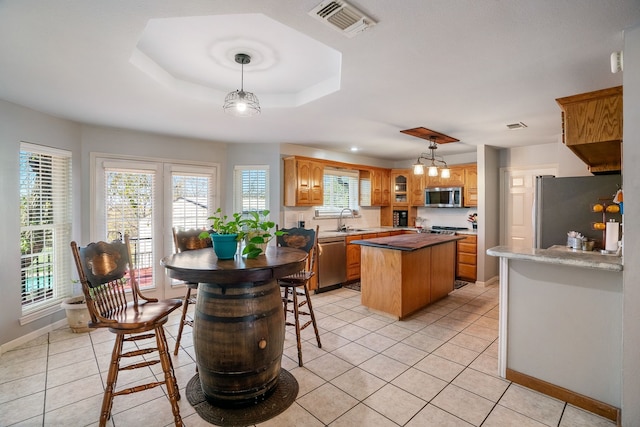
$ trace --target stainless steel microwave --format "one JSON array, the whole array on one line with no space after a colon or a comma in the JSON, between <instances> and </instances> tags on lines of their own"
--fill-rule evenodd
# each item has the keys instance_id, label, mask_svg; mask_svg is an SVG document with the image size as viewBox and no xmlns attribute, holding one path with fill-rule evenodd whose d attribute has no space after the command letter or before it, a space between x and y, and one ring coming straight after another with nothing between
<instances>
[{"instance_id":1,"label":"stainless steel microwave","mask_svg":"<svg viewBox=\"0 0 640 427\"><path fill-rule=\"evenodd\" d=\"M452 208L458 208L462 207L462 187L431 187L425 189L425 207Z\"/></svg>"}]
</instances>

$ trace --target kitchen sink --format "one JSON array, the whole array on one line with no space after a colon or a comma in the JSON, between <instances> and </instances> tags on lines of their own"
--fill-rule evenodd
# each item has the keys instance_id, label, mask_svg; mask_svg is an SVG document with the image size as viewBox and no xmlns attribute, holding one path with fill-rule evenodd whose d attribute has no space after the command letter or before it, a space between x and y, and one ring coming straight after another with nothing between
<instances>
[{"instance_id":1,"label":"kitchen sink","mask_svg":"<svg viewBox=\"0 0 640 427\"><path fill-rule=\"evenodd\" d=\"M337 231L347 233L350 232L362 232L371 231L368 229L353 228L350 228L346 229L339 230Z\"/></svg>"}]
</instances>

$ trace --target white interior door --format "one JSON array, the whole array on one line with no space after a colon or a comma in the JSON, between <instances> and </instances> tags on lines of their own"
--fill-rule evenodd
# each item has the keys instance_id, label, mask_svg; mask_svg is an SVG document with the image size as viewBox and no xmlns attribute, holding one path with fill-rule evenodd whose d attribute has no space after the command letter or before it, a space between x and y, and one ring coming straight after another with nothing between
<instances>
[{"instance_id":1,"label":"white interior door","mask_svg":"<svg viewBox=\"0 0 640 427\"><path fill-rule=\"evenodd\" d=\"M558 172L556 167L544 167L546 168L528 169L523 169L513 168L505 169L503 173L504 195L504 214L503 218L505 218L503 230L504 244L516 248L534 248L533 223L533 202L536 176L545 175L554 175Z\"/></svg>"}]
</instances>

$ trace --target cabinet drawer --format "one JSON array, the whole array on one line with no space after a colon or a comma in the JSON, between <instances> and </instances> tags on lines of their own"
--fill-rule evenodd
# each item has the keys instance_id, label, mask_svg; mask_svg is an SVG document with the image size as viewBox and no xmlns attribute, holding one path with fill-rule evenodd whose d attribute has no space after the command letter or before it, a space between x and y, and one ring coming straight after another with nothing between
<instances>
[{"instance_id":1,"label":"cabinet drawer","mask_svg":"<svg viewBox=\"0 0 640 427\"><path fill-rule=\"evenodd\" d=\"M466 243L466 241L462 241L458 243L458 252L461 253L465 253L474 254L475 256L477 249L477 245L474 243Z\"/></svg>"},{"instance_id":2,"label":"cabinet drawer","mask_svg":"<svg viewBox=\"0 0 640 427\"><path fill-rule=\"evenodd\" d=\"M468 235L458 234L458 236L466 236L464 240L459 240L458 243L464 243L477 244L477 236L475 235Z\"/></svg>"},{"instance_id":3,"label":"cabinet drawer","mask_svg":"<svg viewBox=\"0 0 640 427\"><path fill-rule=\"evenodd\" d=\"M474 265L462 264L458 264L458 277L475 281L476 279L476 266Z\"/></svg>"},{"instance_id":4,"label":"cabinet drawer","mask_svg":"<svg viewBox=\"0 0 640 427\"><path fill-rule=\"evenodd\" d=\"M471 254L458 252L458 263L470 264L475 266L477 263L477 258L476 254Z\"/></svg>"}]
</instances>

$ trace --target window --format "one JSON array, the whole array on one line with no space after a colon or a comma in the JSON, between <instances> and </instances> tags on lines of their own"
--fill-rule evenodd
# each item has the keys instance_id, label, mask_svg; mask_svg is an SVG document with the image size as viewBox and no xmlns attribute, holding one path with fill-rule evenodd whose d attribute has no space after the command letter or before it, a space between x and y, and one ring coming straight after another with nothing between
<instances>
[{"instance_id":1,"label":"window","mask_svg":"<svg viewBox=\"0 0 640 427\"><path fill-rule=\"evenodd\" d=\"M210 213L209 209L211 198L212 183L213 179L210 173L205 173L201 174L173 171L171 188L172 192L172 223L174 227L185 229L201 228L206 229L210 224L208 220Z\"/></svg>"},{"instance_id":2,"label":"window","mask_svg":"<svg viewBox=\"0 0 640 427\"><path fill-rule=\"evenodd\" d=\"M323 182L324 201L322 207L316 207L316 216L332 216L339 215L343 209L348 208L354 210L358 210L358 198L359 176L358 171L352 170L347 170L333 169L325 167L324 171Z\"/></svg>"},{"instance_id":3,"label":"window","mask_svg":"<svg viewBox=\"0 0 640 427\"><path fill-rule=\"evenodd\" d=\"M234 171L234 211L237 212L261 211L269 208L269 166L235 166Z\"/></svg>"},{"instance_id":4,"label":"window","mask_svg":"<svg viewBox=\"0 0 640 427\"><path fill-rule=\"evenodd\" d=\"M70 272L71 256L69 245L71 238L72 221L71 152L22 142L20 152L20 209L22 314L27 315L52 307L57 307L63 299L72 295L72 288Z\"/></svg>"}]
</instances>

